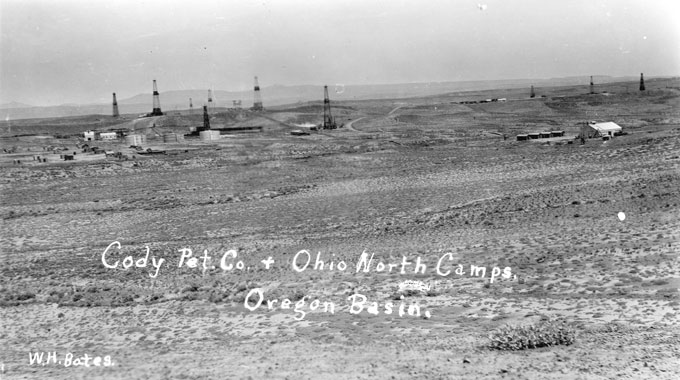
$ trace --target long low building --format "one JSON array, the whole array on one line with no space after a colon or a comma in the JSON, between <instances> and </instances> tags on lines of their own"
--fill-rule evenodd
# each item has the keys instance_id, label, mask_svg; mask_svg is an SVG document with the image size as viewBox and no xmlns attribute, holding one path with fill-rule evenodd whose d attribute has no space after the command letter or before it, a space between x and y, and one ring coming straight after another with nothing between
<instances>
[{"instance_id":1,"label":"long low building","mask_svg":"<svg viewBox=\"0 0 680 380\"><path fill-rule=\"evenodd\" d=\"M126 144L129 145L139 146L144 145L148 142L147 141L146 135L140 134L130 134L125 137Z\"/></svg>"},{"instance_id":2,"label":"long low building","mask_svg":"<svg viewBox=\"0 0 680 380\"><path fill-rule=\"evenodd\" d=\"M103 140L115 140L118 138L118 134L115 132L101 132L100 135L100 139Z\"/></svg>"}]
</instances>

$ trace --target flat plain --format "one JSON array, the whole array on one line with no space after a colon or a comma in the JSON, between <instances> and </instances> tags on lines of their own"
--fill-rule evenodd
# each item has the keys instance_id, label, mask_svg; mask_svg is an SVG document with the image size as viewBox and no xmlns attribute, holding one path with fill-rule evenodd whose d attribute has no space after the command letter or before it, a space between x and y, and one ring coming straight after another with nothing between
<instances>
[{"instance_id":1,"label":"flat plain","mask_svg":"<svg viewBox=\"0 0 680 380\"><path fill-rule=\"evenodd\" d=\"M680 83L677 78L648 80L646 92L637 91L636 83L611 84L591 96L586 86L540 89L532 100L524 89L470 92L418 98L333 103L334 116L344 127L297 136L289 134L296 125L321 120L322 103L275 107L260 114L242 110L217 110L210 123L228 127L262 126L262 132L229 134L214 142L191 140L165 145L159 135L200 125L202 115L179 114L143 119L98 116L1 122L3 152L0 156L1 229L0 357L3 379L169 379L237 378L298 379L375 378L470 379L520 378L539 379L679 378L680 370ZM574 344L512 351L490 349L490 335L504 326L526 326L548 320L564 321L576 331ZM95 142L106 150L121 152L128 160L82 153L78 132L128 127L149 135L148 147L168 154L142 156L122 142ZM114 367L29 364L29 352L51 352L111 356ZM591 139L582 144L575 138L585 120L616 121L627 134L609 140ZM378 314L350 312L352 294L360 294L379 305ZM563 130L564 137L516 142L516 134ZM430 284L430 291L399 293L397 286L407 279ZM254 288L262 290L263 304L251 312L243 303ZM356 271L362 252L375 255L371 271ZM421 315L398 314L399 304L419 304ZM138 263L149 249L148 266L123 268L125 256ZM333 313L311 307L315 299L336 305ZM191 248L196 268L186 258L179 268L183 248ZM511 276L491 278L494 267L511 270ZM470 265L488 268L484 276L470 275ZM60 152L77 152L74 162L59 160ZM375 269L378 262L394 264L392 271ZM497 102L461 104L489 98L507 98ZM324 270L313 270L317 256L324 261ZM310 265L299 273L294 267L305 263L309 251ZM152 258L165 260L155 275ZM426 265L425 273L415 272L416 260ZM280 307L285 298L294 302L290 310ZM388 301L395 305L392 314L385 313ZM267 300L279 300L268 311ZM268 270L262 261L272 257Z\"/></svg>"}]
</instances>

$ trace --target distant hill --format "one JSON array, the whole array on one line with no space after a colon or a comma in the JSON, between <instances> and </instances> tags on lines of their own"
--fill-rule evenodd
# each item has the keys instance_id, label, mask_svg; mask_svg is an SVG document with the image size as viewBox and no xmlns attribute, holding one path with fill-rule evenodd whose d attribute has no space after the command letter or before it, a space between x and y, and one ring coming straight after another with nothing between
<instances>
[{"instance_id":1,"label":"distant hill","mask_svg":"<svg viewBox=\"0 0 680 380\"><path fill-rule=\"evenodd\" d=\"M538 89L543 86L570 86L582 84L584 88L589 85L590 76L577 76L564 78L499 80L479 81L443 82L364 85L344 85L329 84L329 96L333 101L372 99L393 99L415 97L469 91L518 88L534 86ZM12 102L0 106L0 116L2 120L72 116L96 114L110 115L112 111L112 104L67 105L38 107ZM323 100L323 85L306 85L290 86L274 85L261 88L261 94L265 108L273 106ZM161 109L166 111L189 109L189 98L193 99L194 108L200 109L207 102L208 88L197 90L180 90L160 92ZM152 96L150 91L146 94L139 94L132 97L118 100L120 114L138 114L150 112L152 107ZM253 90L236 92L232 91L213 90L214 107L233 107L233 100L241 100L243 108L249 108L253 102ZM595 85L599 85L608 83L639 80L637 77L622 77L594 76Z\"/></svg>"},{"instance_id":2,"label":"distant hill","mask_svg":"<svg viewBox=\"0 0 680 380\"><path fill-rule=\"evenodd\" d=\"M0 104L0 109L4 109L21 108L29 108L34 106L17 102L8 102L10 103L6 103Z\"/></svg>"}]
</instances>

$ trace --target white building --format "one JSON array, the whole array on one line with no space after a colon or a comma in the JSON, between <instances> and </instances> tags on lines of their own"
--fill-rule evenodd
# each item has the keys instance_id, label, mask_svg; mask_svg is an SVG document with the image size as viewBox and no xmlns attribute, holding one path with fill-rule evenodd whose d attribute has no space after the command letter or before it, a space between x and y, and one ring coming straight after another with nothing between
<instances>
[{"instance_id":1,"label":"white building","mask_svg":"<svg viewBox=\"0 0 680 380\"><path fill-rule=\"evenodd\" d=\"M588 132L588 137L603 137L607 136L612 137L617 133L622 132L622 127L613 122L605 122L599 123L592 121L587 124L591 128Z\"/></svg>"},{"instance_id":2,"label":"white building","mask_svg":"<svg viewBox=\"0 0 680 380\"><path fill-rule=\"evenodd\" d=\"M100 135L101 140L116 140L117 138L117 133L115 132L101 132Z\"/></svg>"},{"instance_id":3,"label":"white building","mask_svg":"<svg viewBox=\"0 0 680 380\"><path fill-rule=\"evenodd\" d=\"M97 140L99 136L99 132L89 130L84 132L84 137L85 141L92 141Z\"/></svg>"}]
</instances>

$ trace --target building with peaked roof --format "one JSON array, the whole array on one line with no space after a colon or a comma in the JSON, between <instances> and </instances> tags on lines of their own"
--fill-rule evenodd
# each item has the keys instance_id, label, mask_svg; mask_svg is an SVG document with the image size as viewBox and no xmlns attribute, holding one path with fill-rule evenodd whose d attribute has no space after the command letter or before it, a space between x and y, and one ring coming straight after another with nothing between
<instances>
[{"instance_id":1,"label":"building with peaked roof","mask_svg":"<svg viewBox=\"0 0 680 380\"><path fill-rule=\"evenodd\" d=\"M612 137L616 134L622 132L622 127L613 122L605 122L599 123L591 120L588 124L589 129L587 133L588 137L603 137L607 136Z\"/></svg>"}]
</instances>

